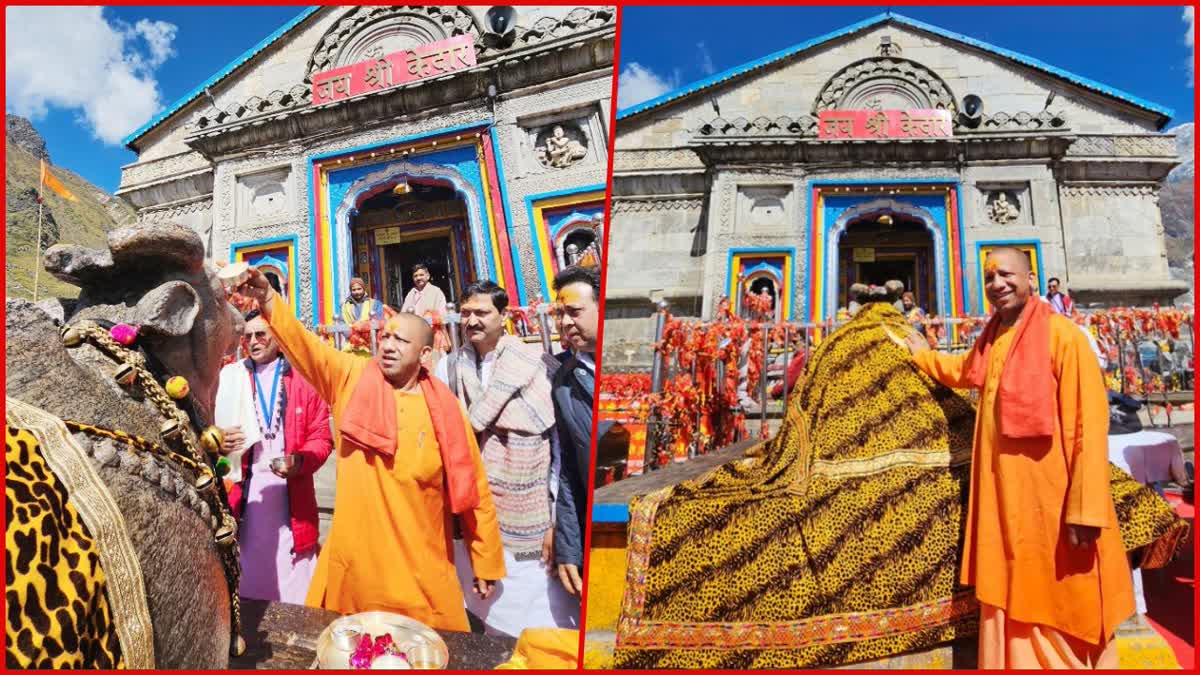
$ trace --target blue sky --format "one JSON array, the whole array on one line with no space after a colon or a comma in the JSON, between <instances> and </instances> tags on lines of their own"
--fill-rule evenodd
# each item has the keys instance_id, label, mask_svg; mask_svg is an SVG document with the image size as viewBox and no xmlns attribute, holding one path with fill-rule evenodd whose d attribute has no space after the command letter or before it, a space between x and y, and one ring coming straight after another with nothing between
<instances>
[{"instance_id":1,"label":"blue sky","mask_svg":"<svg viewBox=\"0 0 1200 675\"><path fill-rule=\"evenodd\" d=\"M120 7L73 7L6 8L6 111L32 118L35 127L46 140L53 164L71 169L106 191L115 192L120 180L120 167L135 160L137 155L121 146L120 140L304 10L304 6L207 7Z\"/></svg>"},{"instance_id":2,"label":"blue sky","mask_svg":"<svg viewBox=\"0 0 1200 675\"><path fill-rule=\"evenodd\" d=\"M1192 18L1180 7L914 7L890 6L826 7L627 7L623 10L620 49L619 107L624 108L716 73L857 22L887 10L1038 59L1056 67L1095 80L1176 111L1170 126L1194 120Z\"/></svg>"}]
</instances>

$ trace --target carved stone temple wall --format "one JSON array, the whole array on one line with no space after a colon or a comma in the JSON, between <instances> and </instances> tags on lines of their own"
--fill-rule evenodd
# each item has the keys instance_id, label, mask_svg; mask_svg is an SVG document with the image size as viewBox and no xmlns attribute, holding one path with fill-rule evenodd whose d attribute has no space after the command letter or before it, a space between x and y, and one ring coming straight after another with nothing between
<instances>
[{"instance_id":1,"label":"carved stone temple wall","mask_svg":"<svg viewBox=\"0 0 1200 675\"><path fill-rule=\"evenodd\" d=\"M941 313L978 314L983 311L980 259L992 245L1018 245L1036 256L1040 280L1058 276L1078 302L1108 305L1168 303L1187 288L1169 277L1157 196L1160 182L1178 162L1173 136L1162 132L1170 112L1081 78L939 29L891 16L865 26L851 27L825 41L733 69L724 76L617 112L604 362L618 368L645 368L652 356L653 298L667 298L677 315L709 318L742 271L778 277L791 319L801 321L831 317L837 309L845 273L837 242L855 208L870 220L879 212L925 224L929 232L928 279ZM821 117L854 110L864 113L945 110L949 133L860 136L821 133ZM969 118L962 106L967 95L979 96L983 110Z\"/></svg>"},{"instance_id":2,"label":"carved stone temple wall","mask_svg":"<svg viewBox=\"0 0 1200 675\"><path fill-rule=\"evenodd\" d=\"M136 207L140 221L174 220L199 231L212 258L264 260L294 277L295 309L307 321L325 320L346 292L344 284L363 252L351 249L348 220L371 194L367 181L413 179L450 187L461 201L463 261L475 277L502 279L516 303L541 295L555 264L553 215L579 201L581 210L595 209L595 189L606 182L616 8L600 6L517 7L509 31L497 34L487 6L412 6L310 7L242 61L231 65L126 140L139 159L124 168L118 194ZM356 69L348 94L313 100L331 90L314 86L347 69Z\"/></svg>"}]
</instances>

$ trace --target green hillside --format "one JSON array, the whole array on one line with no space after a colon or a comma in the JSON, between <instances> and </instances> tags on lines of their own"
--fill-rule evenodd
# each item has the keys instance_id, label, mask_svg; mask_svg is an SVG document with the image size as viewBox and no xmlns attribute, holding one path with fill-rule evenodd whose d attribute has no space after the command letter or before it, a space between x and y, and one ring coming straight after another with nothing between
<instances>
[{"instance_id":1,"label":"green hillside","mask_svg":"<svg viewBox=\"0 0 1200 675\"><path fill-rule=\"evenodd\" d=\"M9 137L6 144L6 296L32 298L38 213L37 194L39 182L39 159L18 145ZM42 250L55 243L71 243L95 247L104 247L106 233L121 224L134 222L134 212L127 204L105 193L70 171L52 165L51 170L77 198L78 202L70 202L49 191L44 196ZM79 293L75 287L58 281L43 271L40 275L40 296L74 297Z\"/></svg>"}]
</instances>

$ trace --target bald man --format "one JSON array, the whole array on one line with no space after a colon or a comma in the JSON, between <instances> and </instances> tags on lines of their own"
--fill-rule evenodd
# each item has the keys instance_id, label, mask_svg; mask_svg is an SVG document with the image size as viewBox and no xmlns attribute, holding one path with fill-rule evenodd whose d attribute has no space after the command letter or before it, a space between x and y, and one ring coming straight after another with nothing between
<instances>
[{"instance_id":1,"label":"bald man","mask_svg":"<svg viewBox=\"0 0 1200 675\"><path fill-rule=\"evenodd\" d=\"M290 364L330 403L336 430L337 473L334 517L327 543L320 553L305 603L346 614L377 610L404 614L437 629L469 631L454 558L452 518L458 517L474 575L473 592L487 599L496 581L506 576L498 522L478 445L465 410L446 386L430 376L421 365L433 346L433 330L423 318L409 313L389 318L379 336L377 357L365 359L337 351L306 330L261 275L254 270L241 292L256 299Z\"/></svg>"},{"instance_id":2,"label":"bald man","mask_svg":"<svg viewBox=\"0 0 1200 675\"><path fill-rule=\"evenodd\" d=\"M911 335L907 343L919 369L948 387L981 389L974 438L971 489L960 582L973 587L981 608L979 659L980 668L1116 668L1118 661L1112 637L1117 626L1134 612L1131 574L1122 545L1110 490L1107 454L1108 404L1101 371L1084 333L1035 295L1035 278L1026 255L1014 248L992 250L984 264L985 293L995 312L972 351L958 356L931 351L924 337Z\"/></svg>"}]
</instances>

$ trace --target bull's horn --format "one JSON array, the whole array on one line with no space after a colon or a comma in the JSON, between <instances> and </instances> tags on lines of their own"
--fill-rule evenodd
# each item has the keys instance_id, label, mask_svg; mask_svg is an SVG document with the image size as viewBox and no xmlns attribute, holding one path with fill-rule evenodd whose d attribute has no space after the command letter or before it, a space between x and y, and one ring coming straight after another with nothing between
<instances>
[{"instance_id":1,"label":"bull's horn","mask_svg":"<svg viewBox=\"0 0 1200 675\"><path fill-rule=\"evenodd\" d=\"M72 244L57 244L47 249L43 256L44 269L60 280L80 287L97 282L102 282L110 278L113 272L113 259L109 251L95 250Z\"/></svg>"},{"instance_id":2,"label":"bull's horn","mask_svg":"<svg viewBox=\"0 0 1200 675\"><path fill-rule=\"evenodd\" d=\"M138 267L162 262L179 267L186 272L196 272L202 267L204 256L204 246L198 234L188 227L176 224L157 223L143 226L122 228L109 233L108 242L114 264L122 269L127 265Z\"/></svg>"}]
</instances>

